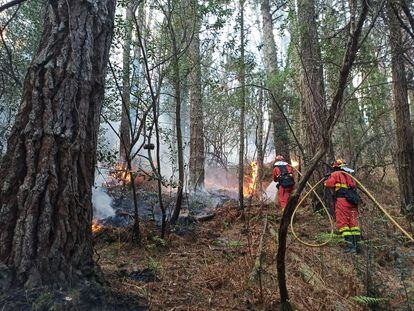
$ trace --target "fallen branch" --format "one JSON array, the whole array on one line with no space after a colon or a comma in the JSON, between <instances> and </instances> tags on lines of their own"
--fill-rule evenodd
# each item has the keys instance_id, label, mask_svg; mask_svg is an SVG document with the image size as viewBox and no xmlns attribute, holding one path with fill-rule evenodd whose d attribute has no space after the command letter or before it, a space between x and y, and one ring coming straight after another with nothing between
<instances>
[{"instance_id":1,"label":"fallen branch","mask_svg":"<svg viewBox=\"0 0 414 311\"><path fill-rule=\"evenodd\" d=\"M202 221L206 221L210 220L215 217L215 213L211 213L213 214L200 215L195 217L196 220L201 222Z\"/></svg>"}]
</instances>

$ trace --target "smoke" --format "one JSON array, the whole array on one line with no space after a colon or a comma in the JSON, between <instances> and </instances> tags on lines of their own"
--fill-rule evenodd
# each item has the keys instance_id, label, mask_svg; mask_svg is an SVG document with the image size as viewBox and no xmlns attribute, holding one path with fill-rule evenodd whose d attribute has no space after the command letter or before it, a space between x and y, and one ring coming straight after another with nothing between
<instances>
[{"instance_id":1,"label":"smoke","mask_svg":"<svg viewBox=\"0 0 414 311\"><path fill-rule=\"evenodd\" d=\"M95 185L92 192L93 216L94 219L101 219L106 218L110 216L114 216L115 212L111 205L112 199L105 191L103 187L102 187L104 183L108 176L108 172L102 169L100 170L98 169L96 173L95 180Z\"/></svg>"},{"instance_id":2,"label":"smoke","mask_svg":"<svg viewBox=\"0 0 414 311\"><path fill-rule=\"evenodd\" d=\"M273 180L267 188L265 192L266 197L265 199L267 203L275 202L277 198L277 191L276 184Z\"/></svg>"},{"instance_id":3,"label":"smoke","mask_svg":"<svg viewBox=\"0 0 414 311\"><path fill-rule=\"evenodd\" d=\"M238 195L238 183L237 168L230 168L226 170L220 167L215 167L209 166L211 167L206 167L205 174L205 189L208 191L223 191L230 197L236 199Z\"/></svg>"},{"instance_id":4,"label":"smoke","mask_svg":"<svg viewBox=\"0 0 414 311\"><path fill-rule=\"evenodd\" d=\"M92 200L94 211L93 216L94 214L94 219L101 219L106 218L110 216L114 216L115 212L111 205L112 201L112 198L100 187L98 187L93 189Z\"/></svg>"}]
</instances>

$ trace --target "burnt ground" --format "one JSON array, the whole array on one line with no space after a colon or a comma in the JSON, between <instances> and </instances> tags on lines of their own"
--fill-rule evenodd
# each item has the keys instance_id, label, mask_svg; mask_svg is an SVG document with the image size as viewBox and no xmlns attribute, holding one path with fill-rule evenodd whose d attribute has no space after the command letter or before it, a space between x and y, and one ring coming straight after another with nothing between
<instances>
[{"instance_id":1,"label":"burnt ground","mask_svg":"<svg viewBox=\"0 0 414 311\"><path fill-rule=\"evenodd\" d=\"M165 239L161 239L156 221L146 221L141 224L142 245L131 243L131 228L125 227L102 226L94 235L95 257L105 278L105 284L88 284L69 290L39 288L32 291L22 291L11 293L0 293L0 310L233 310L279 310L279 297L276 268L277 237L280 215L272 205L265 205L253 200L243 213L238 210L235 201L223 199L212 218L199 222L190 215L196 213L197 205L193 206L195 210L184 217ZM360 208L361 224L364 236L364 252L360 255L345 254L339 239L335 239L326 246L319 248L310 248L302 245L289 233L287 255L287 282L291 300L297 310L412 310L414 306L414 246L408 243L370 202L366 201ZM295 230L304 241L313 242L325 240L328 229L326 216L313 213L309 206L303 206L295 218ZM399 215L398 200L390 187L377 188L378 198L406 229L411 227Z\"/></svg>"},{"instance_id":2,"label":"burnt ground","mask_svg":"<svg viewBox=\"0 0 414 311\"><path fill-rule=\"evenodd\" d=\"M140 248L128 242L129 234L126 229L104 229L95 236L97 258L106 278L116 292L145 299L149 310L278 310L279 298L276 267L277 235L279 216L274 207L255 202L242 214L231 201L217 209L215 217L208 221L192 223L191 230L182 230L162 239L157 234L157 226L146 223L143 227L143 244ZM308 248L299 243L289 234L287 257L287 279L291 300L298 310L365 310L369 307L373 310L410 310L414 305L414 275L412 269L414 265L413 247L408 245L395 230L371 204L367 203L361 207L362 227L364 231L364 252L360 255L344 254L341 243L336 240L321 248ZM298 213L295 222L297 231L304 240L310 241L323 240L327 235L320 232L326 231L326 217L316 215L306 207ZM259 247L261 239L263 247L261 252ZM397 216L399 210L392 210ZM263 261L259 266L258 257Z\"/></svg>"},{"instance_id":3,"label":"burnt ground","mask_svg":"<svg viewBox=\"0 0 414 311\"><path fill-rule=\"evenodd\" d=\"M15 290L4 293L0 293L0 310L5 311L13 311L17 310L21 311L42 310L70 311L75 310L108 311L125 311L130 310L143 311L148 310L145 299L135 294L131 295L125 294L111 288L110 284L105 282L98 282L90 280L69 289L45 287L39 287L31 289L23 289Z\"/></svg>"},{"instance_id":4,"label":"burnt ground","mask_svg":"<svg viewBox=\"0 0 414 311\"><path fill-rule=\"evenodd\" d=\"M210 190L210 192L204 192L196 195L192 194L184 193L183 197L182 208L180 215L192 217L201 217L213 213L216 207L220 206L226 202L237 202L231 197L235 194L231 191L221 190ZM96 220L97 224L105 226L123 227L134 224L134 210L135 208L132 193L128 186L115 186L105 190L112 199L111 207L115 210L115 215L102 219ZM160 227L162 215L159 203L157 191L145 189L139 187L137 191L138 209L138 213L141 220L154 222ZM176 192L169 193L165 191L163 194L163 203L166 210L167 218L171 216L173 210L176 202Z\"/></svg>"}]
</instances>

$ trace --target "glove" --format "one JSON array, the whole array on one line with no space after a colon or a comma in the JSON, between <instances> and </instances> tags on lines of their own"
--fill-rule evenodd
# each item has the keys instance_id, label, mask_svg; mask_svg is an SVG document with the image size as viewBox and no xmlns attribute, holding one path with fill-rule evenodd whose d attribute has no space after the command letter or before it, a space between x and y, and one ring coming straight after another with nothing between
<instances>
[{"instance_id":1,"label":"glove","mask_svg":"<svg viewBox=\"0 0 414 311\"><path fill-rule=\"evenodd\" d=\"M327 173L324 175L324 179L328 179L331 175L331 173Z\"/></svg>"},{"instance_id":2,"label":"glove","mask_svg":"<svg viewBox=\"0 0 414 311\"><path fill-rule=\"evenodd\" d=\"M280 186L279 182L276 182L276 187L278 190Z\"/></svg>"}]
</instances>

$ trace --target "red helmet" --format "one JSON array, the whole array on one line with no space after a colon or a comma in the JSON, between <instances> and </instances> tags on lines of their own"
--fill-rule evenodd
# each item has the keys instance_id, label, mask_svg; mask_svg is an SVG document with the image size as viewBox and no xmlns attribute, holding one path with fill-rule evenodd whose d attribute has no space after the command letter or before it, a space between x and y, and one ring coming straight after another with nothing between
<instances>
[{"instance_id":1,"label":"red helmet","mask_svg":"<svg viewBox=\"0 0 414 311\"><path fill-rule=\"evenodd\" d=\"M281 155L277 155L275 159L277 161L284 161L284 157Z\"/></svg>"},{"instance_id":2,"label":"red helmet","mask_svg":"<svg viewBox=\"0 0 414 311\"><path fill-rule=\"evenodd\" d=\"M346 161L343 159L337 159L332 163L332 167L335 168L339 168L347 165Z\"/></svg>"}]
</instances>

